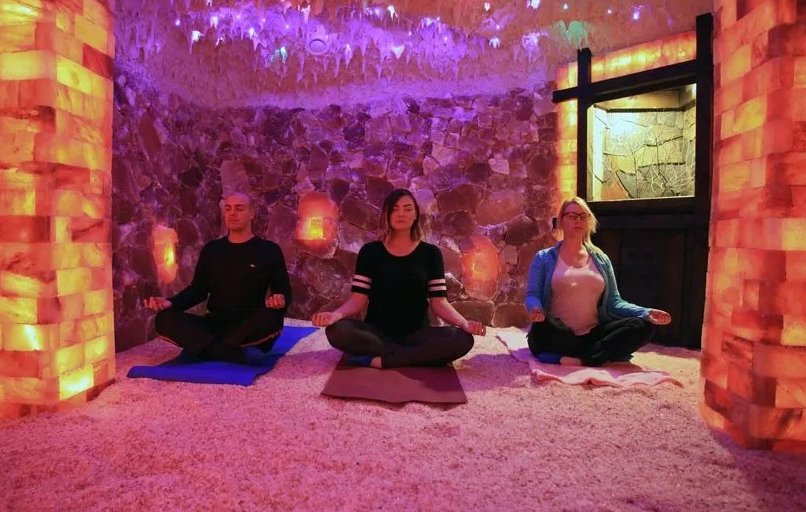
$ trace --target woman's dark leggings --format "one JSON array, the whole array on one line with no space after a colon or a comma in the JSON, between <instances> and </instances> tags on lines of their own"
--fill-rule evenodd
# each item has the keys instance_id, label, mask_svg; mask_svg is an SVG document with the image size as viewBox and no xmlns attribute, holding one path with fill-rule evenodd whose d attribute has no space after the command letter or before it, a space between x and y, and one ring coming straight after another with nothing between
<instances>
[{"instance_id":1,"label":"woman's dark leggings","mask_svg":"<svg viewBox=\"0 0 806 512\"><path fill-rule=\"evenodd\" d=\"M442 366L462 357L470 351L475 340L472 335L456 327L424 327L402 338L393 340L375 327L365 322L354 319L342 319L326 328L326 335L329 342L333 347L353 356L380 356L383 368L414 366Z\"/></svg>"},{"instance_id":2,"label":"woman's dark leggings","mask_svg":"<svg viewBox=\"0 0 806 512\"><path fill-rule=\"evenodd\" d=\"M547 317L544 321L532 323L527 337L530 350L535 355L542 352L549 352L581 359L585 366L599 366L610 361L623 361L639 348L648 342L652 331L652 325L646 321L639 318L625 318L598 325L588 333L580 336L575 335L570 328L557 318Z\"/></svg>"}]
</instances>

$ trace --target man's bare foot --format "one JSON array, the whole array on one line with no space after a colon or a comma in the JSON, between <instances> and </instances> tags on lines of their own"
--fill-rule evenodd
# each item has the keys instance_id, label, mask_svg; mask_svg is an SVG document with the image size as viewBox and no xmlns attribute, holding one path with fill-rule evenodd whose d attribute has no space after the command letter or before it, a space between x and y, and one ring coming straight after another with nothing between
<instances>
[{"instance_id":1,"label":"man's bare foot","mask_svg":"<svg viewBox=\"0 0 806 512\"><path fill-rule=\"evenodd\" d=\"M566 366L582 366L582 362L580 358L573 357L567 356L563 356L560 360L560 364Z\"/></svg>"},{"instance_id":2,"label":"man's bare foot","mask_svg":"<svg viewBox=\"0 0 806 512\"><path fill-rule=\"evenodd\" d=\"M370 363L370 367L378 369L382 369L382 363L381 358L380 356L376 356L371 359Z\"/></svg>"}]
</instances>

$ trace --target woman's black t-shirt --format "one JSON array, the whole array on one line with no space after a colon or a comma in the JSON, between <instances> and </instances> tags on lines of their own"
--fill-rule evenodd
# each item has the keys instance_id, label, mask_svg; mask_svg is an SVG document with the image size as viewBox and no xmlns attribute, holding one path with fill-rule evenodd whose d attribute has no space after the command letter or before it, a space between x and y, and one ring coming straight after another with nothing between
<instances>
[{"instance_id":1,"label":"woman's black t-shirt","mask_svg":"<svg viewBox=\"0 0 806 512\"><path fill-rule=\"evenodd\" d=\"M403 256L396 256L389 253L381 241L376 241L363 245L358 255L351 291L367 295L369 299L366 321L391 337L402 337L428 324L428 298L448 296L444 272L444 263L440 250L434 245L421 241L410 254Z\"/></svg>"}]
</instances>

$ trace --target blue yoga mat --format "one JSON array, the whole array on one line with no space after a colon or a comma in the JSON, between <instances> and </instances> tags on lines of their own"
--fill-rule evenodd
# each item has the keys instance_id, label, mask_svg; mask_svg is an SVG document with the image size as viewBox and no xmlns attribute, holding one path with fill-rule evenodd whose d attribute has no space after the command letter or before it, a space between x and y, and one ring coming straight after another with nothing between
<instances>
[{"instance_id":1,"label":"blue yoga mat","mask_svg":"<svg viewBox=\"0 0 806 512\"><path fill-rule=\"evenodd\" d=\"M130 378L148 378L167 381L176 381L211 384L230 384L246 386L253 384L257 377L270 371L281 357L285 354L301 339L316 331L315 327L308 327L286 326L280 336L269 353L265 354L257 347L249 347L244 349L250 365L213 361L204 361L181 354L173 359L156 366L133 366L126 375Z\"/></svg>"}]
</instances>

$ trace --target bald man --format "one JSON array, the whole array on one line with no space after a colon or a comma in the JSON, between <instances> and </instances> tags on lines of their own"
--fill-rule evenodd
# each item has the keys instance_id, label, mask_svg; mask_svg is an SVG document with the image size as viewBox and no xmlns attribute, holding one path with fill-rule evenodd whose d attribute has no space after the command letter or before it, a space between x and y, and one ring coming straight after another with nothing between
<instances>
[{"instance_id":1,"label":"bald man","mask_svg":"<svg viewBox=\"0 0 806 512\"><path fill-rule=\"evenodd\" d=\"M243 363L247 362L242 347L257 346L265 351L269 351L281 332L285 312L291 300L291 288L283 255L278 245L254 235L251 226L254 215L254 208L248 195L237 192L226 195L223 201L223 218L228 231L227 236L207 243L201 250L192 281L188 287L172 297L150 297L144 301L144 306L158 312L155 321L155 329L160 336L182 347L186 353L207 359ZM203 317L184 312L207 299L208 314Z\"/></svg>"}]
</instances>

